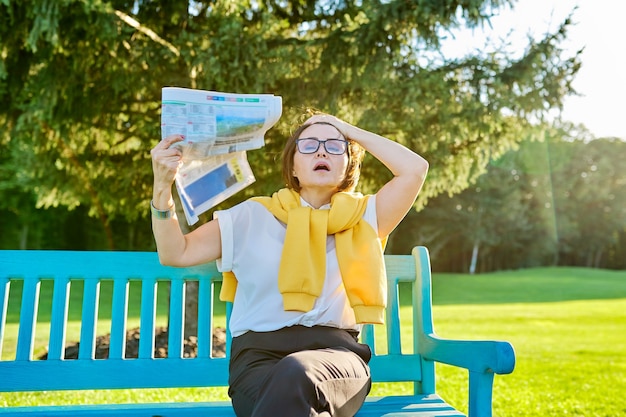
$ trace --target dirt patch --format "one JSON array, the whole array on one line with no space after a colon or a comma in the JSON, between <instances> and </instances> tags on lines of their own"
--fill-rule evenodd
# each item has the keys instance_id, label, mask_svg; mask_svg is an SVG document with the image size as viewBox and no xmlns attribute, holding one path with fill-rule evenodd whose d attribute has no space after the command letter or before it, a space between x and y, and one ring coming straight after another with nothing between
<instances>
[{"instance_id":1,"label":"dirt patch","mask_svg":"<svg viewBox=\"0 0 626 417\"><path fill-rule=\"evenodd\" d=\"M155 335L154 358L163 358L167 357L168 351L168 333L167 328L163 327L155 328ZM126 336L126 343L125 358L138 358L140 328L135 328L127 331ZM224 328L216 327L213 332L213 344L212 349L214 357L225 357L225 345L226 337ZM95 359L105 359L109 357L110 335L97 336L96 340ZM184 339L183 350L183 358L193 358L197 356L197 336L191 336ZM64 355L65 359L77 359L79 350L79 342L66 345ZM38 358L44 360L46 360L48 355L45 353Z\"/></svg>"}]
</instances>

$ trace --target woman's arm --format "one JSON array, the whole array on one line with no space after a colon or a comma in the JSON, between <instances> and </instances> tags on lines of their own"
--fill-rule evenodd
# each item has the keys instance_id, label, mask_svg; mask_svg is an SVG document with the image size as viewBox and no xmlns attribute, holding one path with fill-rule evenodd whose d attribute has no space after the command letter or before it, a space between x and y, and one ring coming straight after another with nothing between
<instances>
[{"instance_id":1,"label":"woman's arm","mask_svg":"<svg viewBox=\"0 0 626 417\"><path fill-rule=\"evenodd\" d=\"M165 265L178 266L189 266L212 261L221 257L221 244L219 224L217 220L213 220L201 226L187 235L183 235L176 214L167 219L162 219L152 216L152 226L160 262ZM151 150L152 163L154 178L152 203L156 209L165 210L174 206L171 189L182 158L181 150L171 145L184 140L181 135L173 135L164 139Z\"/></svg>"},{"instance_id":2,"label":"woman's arm","mask_svg":"<svg viewBox=\"0 0 626 417\"><path fill-rule=\"evenodd\" d=\"M428 169L428 162L418 154L398 143L374 133L359 128L330 115L314 115L306 122L324 121L329 122L339 129L346 138L355 141L380 161L393 173L394 177L377 192L376 204L378 227L378 233L381 238L389 235L406 215L412 206L424 182Z\"/></svg>"}]
</instances>

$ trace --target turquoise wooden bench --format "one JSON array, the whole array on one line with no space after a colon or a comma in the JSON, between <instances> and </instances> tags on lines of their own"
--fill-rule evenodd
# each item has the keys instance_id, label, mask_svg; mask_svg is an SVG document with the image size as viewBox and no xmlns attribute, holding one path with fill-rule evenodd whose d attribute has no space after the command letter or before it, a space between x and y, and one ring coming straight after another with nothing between
<instances>
[{"instance_id":1,"label":"turquoise wooden bench","mask_svg":"<svg viewBox=\"0 0 626 417\"><path fill-rule=\"evenodd\" d=\"M213 263L191 268L176 268L161 266L155 252L6 251L0 253L0 392L50 391L67 390L199 387L227 386L229 359L212 355L212 338L215 284L222 279ZM492 415L492 391L494 374L507 374L513 372L515 360L514 350L509 343L500 341L458 341L439 338L433 330L429 255L425 247L416 247L411 255L386 255L389 301L386 326L365 326L362 337L376 353L371 360L373 382L413 382L414 394L369 398L356 416L418 417L463 415L437 395L435 383L435 361L469 370L469 417L488 417ZM165 400L159 404L103 404L62 406L0 407L0 415L47 416L146 416L153 417L186 416L235 416L229 401L172 403ZM189 280L198 281L197 357L183 358L184 287ZM100 289L104 284L112 286L110 351L107 359L96 359L94 354ZM47 360L38 360L33 354L38 305L45 302L39 298L42 284L52 286L51 315ZM154 358L157 288L163 281L169 285L169 305L168 354L166 358ZM79 286L82 296L81 328L77 359L65 359L66 331L70 290L73 285ZM125 358L125 339L131 281L140 281L140 332L137 358ZM2 349L6 336L8 298L12 291L22 292L15 358L5 359ZM401 330L399 316L399 287L412 289L413 320ZM374 332L386 332L385 346L376 347ZM401 332L412 332L409 349L401 344ZM230 341L227 337L226 353Z\"/></svg>"}]
</instances>

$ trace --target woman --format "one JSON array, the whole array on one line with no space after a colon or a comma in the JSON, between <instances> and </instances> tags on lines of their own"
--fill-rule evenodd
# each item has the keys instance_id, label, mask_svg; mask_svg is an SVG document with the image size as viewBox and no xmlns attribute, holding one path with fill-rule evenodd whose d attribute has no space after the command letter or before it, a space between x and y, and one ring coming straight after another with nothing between
<instances>
[{"instance_id":1,"label":"woman","mask_svg":"<svg viewBox=\"0 0 626 417\"><path fill-rule=\"evenodd\" d=\"M283 175L287 186L270 197L252 198L228 210L215 212L215 219L184 236L174 214L171 187L181 159L181 151L172 145L182 140L178 134L165 138L151 151L154 173L153 230L161 263L174 266L188 266L216 260L225 277L221 297L234 303L229 327L233 337L230 362L229 393L237 416L354 416L363 402L371 386L368 364L371 354L367 345L357 343L361 323L381 323L385 302L384 241L412 206L425 179L428 164L423 158L400 144L347 123L331 115L318 114L311 117L289 137L283 152ZM367 196L351 193L358 181L364 150L368 151L395 175L375 195Z\"/></svg>"}]
</instances>

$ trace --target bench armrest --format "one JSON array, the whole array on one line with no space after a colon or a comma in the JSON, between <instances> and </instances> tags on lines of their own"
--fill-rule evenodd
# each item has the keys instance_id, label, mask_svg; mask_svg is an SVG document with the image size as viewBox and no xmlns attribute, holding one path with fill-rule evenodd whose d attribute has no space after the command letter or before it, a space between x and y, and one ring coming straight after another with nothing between
<instances>
[{"instance_id":1,"label":"bench armrest","mask_svg":"<svg viewBox=\"0 0 626 417\"><path fill-rule=\"evenodd\" d=\"M512 373L515 365L515 355L513 347L510 343L503 341L480 341L443 339L433 334L424 335L420 343L420 354L426 359L467 369L471 372L485 373L506 374Z\"/></svg>"},{"instance_id":2,"label":"bench armrest","mask_svg":"<svg viewBox=\"0 0 626 417\"><path fill-rule=\"evenodd\" d=\"M494 374L508 374L513 371L515 364L515 353L511 344L503 341L479 341L443 339L431 333L423 335L420 341L420 353L424 359L467 369L469 373L468 417L492 417L492 398Z\"/></svg>"}]
</instances>

